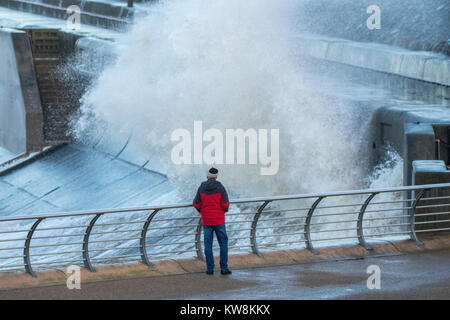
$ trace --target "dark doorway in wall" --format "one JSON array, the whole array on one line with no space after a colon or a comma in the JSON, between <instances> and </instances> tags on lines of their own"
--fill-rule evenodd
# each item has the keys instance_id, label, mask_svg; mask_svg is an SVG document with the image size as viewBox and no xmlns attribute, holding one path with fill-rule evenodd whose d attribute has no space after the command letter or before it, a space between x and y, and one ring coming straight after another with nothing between
<instances>
[{"instance_id":1,"label":"dark doorway in wall","mask_svg":"<svg viewBox=\"0 0 450 320\"><path fill-rule=\"evenodd\" d=\"M435 141L436 145L435 150L435 160L443 160L448 167L450 164L450 125L435 125L433 127L435 132L435 136L436 140Z\"/></svg>"}]
</instances>

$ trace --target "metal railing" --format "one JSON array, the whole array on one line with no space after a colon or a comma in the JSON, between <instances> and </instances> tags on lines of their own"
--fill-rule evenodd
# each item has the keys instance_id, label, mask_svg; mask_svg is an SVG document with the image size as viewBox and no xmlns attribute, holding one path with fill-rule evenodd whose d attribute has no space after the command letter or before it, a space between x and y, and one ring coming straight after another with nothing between
<instances>
[{"instance_id":1,"label":"metal railing","mask_svg":"<svg viewBox=\"0 0 450 320\"><path fill-rule=\"evenodd\" d=\"M297 247L302 244L313 253L318 253L313 242L356 241L367 250L372 250L366 238L380 238L388 236L407 236L421 246L417 233L446 231L450 229L450 183L405 187L376 189L239 199L230 201L234 210L227 214L227 226L230 238L230 250L247 248L260 257L264 256L260 249L275 250L281 246ZM33 268L58 267L73 264L82 264L91 271L95 272L94 264L102 264L132 261L141 261L151 268L152 262L167 257L173 258L188 253L195 253L198 258L204 260L201 237L202 225L199 216L190 203L119 209L97 210L5 218L0 219L0 272L23 270L36 278ZM21 253L13 255L3 254L12 251ZM432 228L423 228L429 224L434 224ZM421 217L422 221L416 221L416 217ZM434 196L426 197L428 192ZM416 225L422 226L418 231Z\"/></svg>"}]
</instances>

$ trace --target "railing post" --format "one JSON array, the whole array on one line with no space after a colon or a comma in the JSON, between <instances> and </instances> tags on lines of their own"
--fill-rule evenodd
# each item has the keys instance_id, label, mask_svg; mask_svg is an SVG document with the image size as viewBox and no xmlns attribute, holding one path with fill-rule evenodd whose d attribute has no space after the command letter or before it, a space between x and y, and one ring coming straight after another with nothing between
<instances>
[{"instance_id":1,"label":"railing post","mask_svg":"<svg viewBox=\"0 0 450 320\"><path fill-rule=\"evenodd\" d=\"M419 239L415 231L415 222L416 208L418 203L423 196L425 192L429 190L430 189L423 189L417 194L415 199L411 207L410 212L410 226L411 240L414 240L418 246L424 246L423 242Z\"/></svg>"},{"instance_id":2,"label":"railing post","mask_svg":"<svg viewBox=\"0 0 450 320\"><path fill-rule=\"evenodd\" d=\"M367 198L362 206L358 215L357 228L357 232L359 244L367 250L373 250L373 248L367 244L365 240L363 226L363 222L364 214L368 206L372 200L378 193L379 192L374 192L376 193L373 193Z\"/></svg>"},{"instance_id":3,"label":"railing post","mask_svg":"<svg viewBox=\"0 0 450 320\"><path fill-rule=\"evenodd\" d=\"M321 201L325 198L327 197L323 196L317 199L313 204L309 210L306 217L304 231L304 235L306 239L306 246L308 250L314 254L318 254L319 252L313 247L311 237L310 226L313 214L315 210Z\"/></svg>"},{"instance_id":4,"label":"railing post","mask_svg":"<svg viewBox=\"0 0 450 320\"><path fill-rule=\"evenodd\" d=\"M263 255L259 250L257 246L256 235L257 224L262 212L265 208L271 201L270 199L269 201L265 201L258 209L253 219L252 225L251 226L250 239L252 251L254 254L261 258L263 257Z\"/></svg>"},{"instance_id":5,"label":"railing post","mask_svg":"<svg viewBox=\"0 0 450 320\"><path fill-rule=\"evenodd\" d=\"M202 224L202 219L200 218L197 226L195 238L195 246L197 254L198 259L202 260L200 261L205 261L204 253L203 253L201 240Z\"/></svg>"},{"instance_id":6,"label":"railing post","mask_svg":"<svg viewBox=\"0 0 450 320\"><path fill-rule=\"evenodd\" d=\"M83 260L85 268L92 272L96 272L95 268L92 265L90 259L88 248L89 242L89 238L93 227L96 222L101 215L102 217L102 213L98 214L96 214L96 215L90 222L86 230L84 237L82 250L83 252Z\"/></svg>"},{"instance_id":7,"label":"railing post","mask_svg":"<svg viewBox=\"0 0 450 320\"><path fill-rule=\"evenodd\" d=\"M24 259L25 271L31 275L32 277L37 278L37 276L34 272L31 265L30 255L29 250L30 252L30 243L33 235L37 227L44 218L40 218L33 224L27 235L25 243L24 252Z\"/></svg>"},{"instance_id":8,"label":"railing post","mask_svg":"<svg viewBox=\"0 0 450 320\"><path fill-rule=\"evenodd\" d=\"M128 7L131 7L129 8L133 7L133 0L128 0Z\"/></svg>"},{"instance_id":9,"label":"railing post","mask_svg":"<svg viewBox=\"0 0 450 320\"><path fill-rule=\"evenodd\" d=\"M150 224L155 215L160 211L160 209L156 209L150 214L145 223L142 230L140 240L140 249L142 262L148 266L149 267L153 267L153 264L149 261L146 248L146 242L147 232Z\"/></svg>"}]
</instances>

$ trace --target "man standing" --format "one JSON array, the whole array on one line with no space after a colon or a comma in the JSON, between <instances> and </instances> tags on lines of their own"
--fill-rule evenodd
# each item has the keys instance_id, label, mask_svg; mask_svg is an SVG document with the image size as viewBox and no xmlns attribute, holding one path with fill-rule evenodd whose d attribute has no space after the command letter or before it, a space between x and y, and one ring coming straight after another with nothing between
<instances>
[{"instance_id":1,"label":"man standing","mask_svg":"<svg viewBox=\"0 0 450 320\"><path fill-rule=\"evenodd\" d=\"M193 201L193 205L201 215L204 234L204 250L206 259L207 271L208 276L214 274L214 259L212 246L213 244L213 234L215 232L220 248L220 262L221 274L226 275L232 273L228 268L228 239L225 224L225 212L227 212L229 207L229 202L228 195L223 185L217 180L218 172L217 168L211 168L207 174L207 181L202 182Z\"/></svg>"}]
</instances>

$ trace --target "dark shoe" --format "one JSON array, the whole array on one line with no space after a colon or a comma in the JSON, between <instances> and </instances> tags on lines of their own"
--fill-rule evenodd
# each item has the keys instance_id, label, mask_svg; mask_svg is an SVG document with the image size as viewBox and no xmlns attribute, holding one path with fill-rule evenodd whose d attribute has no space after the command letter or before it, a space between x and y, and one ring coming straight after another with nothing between
<instances>
[{"instance_id":1,"label":"dark shoe","mask_svg":"<svg viewBox=\"0 0 450 320\"><path fill-rule=\"evenodd\" d=\"M214 270L207 270L206 273L208 275L213 275L214 274Z\"/></svg>"},{"instance_id":2,"label":"dark shoe","mask_svg":"<svg viewBox=\"0 0 450 320\"><path fill-rule=\"evenodd\" d=\"M221 270L221 274L224 275L228 275L232 274L231 270L227 269L223 269L225 270Z\"/></svg>"}]
</instances>

